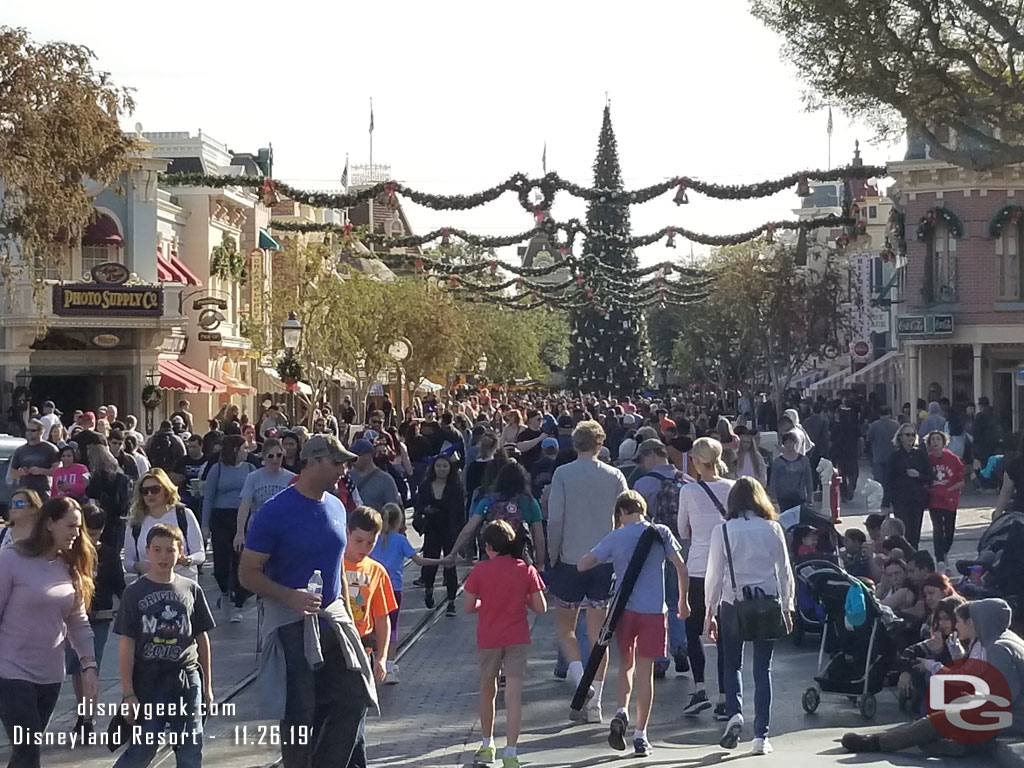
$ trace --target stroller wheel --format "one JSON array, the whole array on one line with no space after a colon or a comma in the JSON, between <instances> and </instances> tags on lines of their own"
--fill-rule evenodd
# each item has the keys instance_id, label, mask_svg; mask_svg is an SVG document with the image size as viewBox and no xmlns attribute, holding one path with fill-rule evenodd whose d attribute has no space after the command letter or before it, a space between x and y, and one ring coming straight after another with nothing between
<instances>
[{"instance_id":1,"label":"stroller wheel","mask_svg":"<svg viewBox=\"0 0 1024 768\"><path fill-rule=\"evenodd\" d=\"M806 713L814 713L820 704L820 695L817 688L811 687L806 690L802 697L802 706Z\"/></svg>"},{"instance_id":2,"label":"stroller wheel","mask_svg":"<svg viewBox=\"0 0 1024 768\"><path fill-rule=\"evenodd\" d=\"M861 697L859 701L859 709L862 715L867 719L872 719L875 715L877 711L877 701L874 695L868 694Z\"/></svg>"}]
</instances>

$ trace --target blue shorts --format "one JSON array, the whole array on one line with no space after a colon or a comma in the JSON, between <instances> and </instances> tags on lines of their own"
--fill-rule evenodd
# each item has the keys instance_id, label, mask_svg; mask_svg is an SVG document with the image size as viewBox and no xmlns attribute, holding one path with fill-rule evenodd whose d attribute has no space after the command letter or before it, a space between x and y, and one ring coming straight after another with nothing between
<instances>
[{"instance_id":1,"label":"blue shorts","mask_svg":"<svg viewBox=\"0 0 1024 768\"><path fill-rule=\"evenodd\" d=\"M559 562L549 571L549 587L557 602L558 607L573 609L583 607L606 608L612 595L613 573L613 565L609 563L601 564L587 571L580 572L574 564Z\"/></svg>"}]
</instances>

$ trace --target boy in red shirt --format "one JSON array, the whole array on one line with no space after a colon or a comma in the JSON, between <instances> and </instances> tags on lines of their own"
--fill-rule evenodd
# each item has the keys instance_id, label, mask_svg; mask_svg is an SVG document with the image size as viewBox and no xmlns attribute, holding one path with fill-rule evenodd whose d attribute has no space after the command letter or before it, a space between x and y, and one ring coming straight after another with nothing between
<instances>
[{"instance_id":1,"label":"boy in red shirt","mask_svg":"<svg viewBox=\"0 0 1024 768\"><path fill-rule=\"evenodd\" d=\"M502 760L502 768L520 768L516 747L521 726L522 694L529 645L531 641L527 607L538 614L546 613L547 606L543 591L544 585L536 568L511 556L516 536L512 528L504 519L488 523L483 530L482 539L488 559L475 565L464 585L466 614L479 613L477 628L481 682L479 709L483 737L481 746L474 755L474 765L491 765L495 757L493 738L496 694L500 675L504 669L507 743Z\"/></svg>"},{"instance_id":2,"label":"boy in red shirt","mask_svg":"<svg viewBox=\"0 0 1024 768\"><path fill-rule=\"evenodd\" d=\"M382 530L382 519L379 513L370 507L360 506L348 515L348 538L344 558L345 582L353 619L368 649L373 649L373 666L375 679L379 684L385 679L390 633L390 613L398 608L390 579L385 568L369 557Z\"/></svg>"},{"instance_id":3,"label":"boy in red shirt","mask_svg":"<svg viewBox=\"0 0 1024 768\"><path fill-rule=\"evenodd\" d=\"M927 434L926 443L929 457L933 470L933 480L929 490L929 506L933 529L933 544L936 567L939 572L945 572L945 558L952 545L961 490L965 483L965 468L959 457L947 448L949 438L944 432L936 430Z\"/></svg>"}]
</instances>

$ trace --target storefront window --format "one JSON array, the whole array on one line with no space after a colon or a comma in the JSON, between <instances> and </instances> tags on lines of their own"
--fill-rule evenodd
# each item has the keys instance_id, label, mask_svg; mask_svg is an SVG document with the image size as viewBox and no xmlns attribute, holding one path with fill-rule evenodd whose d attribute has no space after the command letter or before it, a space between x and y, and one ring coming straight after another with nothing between
<instances>
[{"instance_id":1,"label":"storefront window","mask_svg":"<svg viewBox=\"0 0 1024 768\"><path fill-rule=\"evenodd\" d=\"M1019 301L1021 297L1021 278L1019 245L1020 241L1020 232L1019 225L1008 225L1003 228L1000 237L996 239L996 281L997 299L1004 301Z\"/></svg>"},{"instance_id":2,"label":"storefront window","mask_svg":"<svg viewBox=\"0 0 1024 768\"><path fill-rule=\"evenodd\" d=\"M97 265L109 262L120 262L120 253L118 248L110 246L82 246L82 270L83 274L87 274Z\"/></svg>"}]
</instances>

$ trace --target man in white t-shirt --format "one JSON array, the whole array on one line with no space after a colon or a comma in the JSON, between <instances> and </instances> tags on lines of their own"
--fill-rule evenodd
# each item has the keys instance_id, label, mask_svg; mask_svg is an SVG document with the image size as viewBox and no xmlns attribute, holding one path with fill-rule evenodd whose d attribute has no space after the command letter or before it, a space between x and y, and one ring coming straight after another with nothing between
<instances>
[{"instance_id":1,"label":"man in white t-shirt","mask_svg":"<svg viewBox=\"0 0 1024 768\"><path fill-rule=\"evenodd\" d=\"M44 440L49 440L53 427L62 423L60 418L61 414L57 410L54 402L48 400L43 403L42 408L42 414L38 419L44 424L42 438Z\"/></svg>"}]
</instances>

